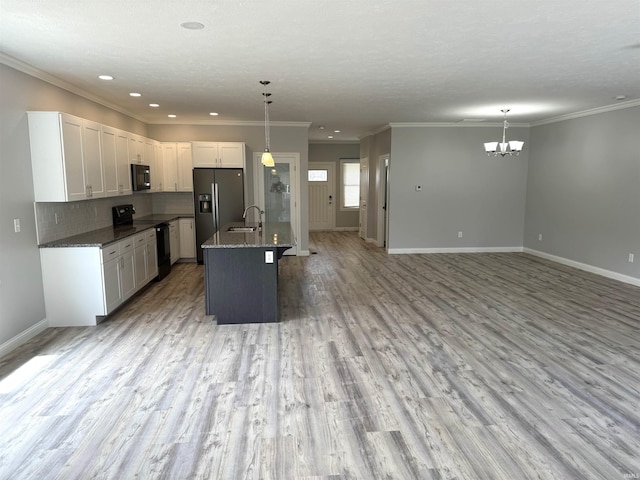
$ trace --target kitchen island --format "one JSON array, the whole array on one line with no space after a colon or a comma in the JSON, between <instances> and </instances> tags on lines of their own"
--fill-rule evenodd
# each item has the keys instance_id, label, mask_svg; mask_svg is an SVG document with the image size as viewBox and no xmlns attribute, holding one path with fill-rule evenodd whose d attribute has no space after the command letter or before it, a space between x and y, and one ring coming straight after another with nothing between
<instances>
[{"instance_id":1,"label":"kitchen island","mask_svg":"<svg viewBox=\"0 0 640 480\"><path fill-rule=\"evenodd\" d=\"M264 323L278 321L278 262L286 250L296 246L290 223L265 223L261 227L257 224L231 223L223 227L202 245L204 265L206 315L215 315L218 324Z\"/></svg>"}]
</instances>

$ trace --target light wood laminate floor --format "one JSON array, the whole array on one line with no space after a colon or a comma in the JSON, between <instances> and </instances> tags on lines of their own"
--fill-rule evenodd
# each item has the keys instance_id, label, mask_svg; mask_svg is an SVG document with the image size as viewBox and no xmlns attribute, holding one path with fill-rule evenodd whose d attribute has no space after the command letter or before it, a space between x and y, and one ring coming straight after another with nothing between
<instances>
[{"instance_id":1,"label":"light wood laminate floor","mask_svg":"<svg viewBox=\"0 0 640 480\"><path fill-rule=\"evenodd\" d=\"M0 479L502 479L640 479L640 289L524 254L446 254L389 256L350 233L312 233L310 258L285 257L280 264L281 324L219 325L204 313L202 266L178 263L168 278L149 288L98 327L48 329L0 361Z\"/></svg>"}]
</instances>

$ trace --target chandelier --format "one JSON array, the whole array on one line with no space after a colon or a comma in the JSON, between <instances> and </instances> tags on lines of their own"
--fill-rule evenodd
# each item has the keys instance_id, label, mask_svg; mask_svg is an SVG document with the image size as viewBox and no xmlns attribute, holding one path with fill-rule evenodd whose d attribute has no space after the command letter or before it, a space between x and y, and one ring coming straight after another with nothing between
<instances>
[{"instance_id":1,"label":"chandelier","mask_svg":"<svg viewBox=\"0 0 640 480\"><path fill-rule=\"evenodd\" d=\"M524 142L520 141L506 141L506 130L509 126L506 118L507 114L510 110L508 109L502 109L504 116L503 131L502 142L490 142L484 143L485 150L487 154L497 156L498 154L502 156L509 155L519 155L523 148Z\"/></svg>"},{"instance_id":2,"label":"chandelier","mask_svg":"<svg viewBox=\"0 0 640 480\"><path fill-rule=\"evenodd\" d=\"M270 152L270 142L269 119L269 104L273 103L268 98L272 95L265 90L270 83L270 81L260 81L259 83L263 85L264 89L263 95L264 99L265 125L265 148L261 158L261 163L266 167L274 167L275 163L273 158Z\"/></svg>"}]
</instances>

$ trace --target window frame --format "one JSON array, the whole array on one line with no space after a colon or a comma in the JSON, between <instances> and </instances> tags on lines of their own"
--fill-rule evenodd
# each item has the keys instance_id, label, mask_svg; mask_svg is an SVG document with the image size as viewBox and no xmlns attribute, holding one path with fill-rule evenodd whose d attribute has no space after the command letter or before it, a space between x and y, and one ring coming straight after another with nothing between
<instances>
[{"instance_id":1,"label":"window frame","mask_svg":"<svg viewBox=\"0 0 640 480\"><path fill-rule=\"evenodd\" d=\"M356 164L358 167L358 187L361 188L360 181L360 163L361 163L359 158L351 158L347 159L340 159L340 211L351 212L360 210L360 202L358 196L358 204L355 206L345 206L345 185L345 177L344 172L345 164Z\"/></svg>"}]
</instances>

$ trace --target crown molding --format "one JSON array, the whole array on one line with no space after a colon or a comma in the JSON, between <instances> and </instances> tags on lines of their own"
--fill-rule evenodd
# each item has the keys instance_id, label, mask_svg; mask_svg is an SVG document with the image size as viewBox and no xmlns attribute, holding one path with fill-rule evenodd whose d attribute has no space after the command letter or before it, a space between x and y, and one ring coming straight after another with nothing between
<instances>
[{"instance_id":1,"label":"crown molding","mask_svg":"<svg viewBox=\"0 0 640 480\"><path fill-rule=\"evenodd\" d=\"M308 143L311 144L322 144L324 145L329 144L348 144L359 145L360 141L361 140L319 140L309 139Z\"/></svg>"},{"instance_id":2,"label":"crown molding","mask_svg":"<svg viewBox=\"0 0 640 480\"><path fill-rule=\"evenodd\" d=\"M498 127L503 127L503 121L498 122L467 123L459 122L396 122L388 124L393 128L414 128L435 127L439 128L443 127L470 128L485 128L489 127L493 128ZM530 123L516 123L509 121L509 127L530 127Z\"/></svg>"},{"instance_id":3,"label":"crown molding","mask_svg":"<svg viewBox=\"0 0 640 480\"><path fill-rule=\"evenodd\" d=\"M6 54L0 50L0 63L1 63L21 72L41 80L52 85L116 111L143 123L147 123L144 119L126 110L121 107L106 100L105 99L76 86L20 60Z\"/></svg>"},{"instance_id":4,"label":"crown molding","mask_svg":"<svg viewBox=\"0 0 640 480\"><path fill-rule=\"evenodd\" d=\"M191 121L187 120L182 121L180 120L171 121L164 120L160 121L145 121L146 124L151 125L197 125L220 126L233 126L256 127L264 128L264 121L252 121L230 120L195 120ZM273 121L269 121L269 127L283 127L310 128L312 122L295 122Z\"/></svg>"},{"instance_id":5,"label":"crown molding","mask_svg":"<svg viewBox=\"0 0 640 480\"><path fill-rule=\"evenodd\" d=\"M530 123L532 127L539 126L574 119L620 110L640 106L640 100L630 100L632 101L621 102L606 106L586 110L564 115L549 118Z\"/></svg>"}]
</instances>

